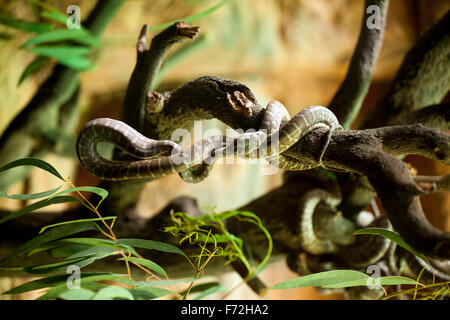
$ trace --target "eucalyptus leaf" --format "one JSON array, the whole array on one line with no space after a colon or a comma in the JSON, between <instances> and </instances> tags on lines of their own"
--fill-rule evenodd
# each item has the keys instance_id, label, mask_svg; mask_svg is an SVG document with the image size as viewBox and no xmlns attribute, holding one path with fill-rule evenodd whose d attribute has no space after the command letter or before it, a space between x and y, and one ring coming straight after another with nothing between
<instances>
[{"instance_id":1,"label":"eucalyptus leaf","mask_svg":"<svg viewBox=\"0 0 450 320\"><path fill-rule=\"evenodd\" d=\"M51 273L66 272L68 267L77 265L80 269L92 263L96 260L96 256L91 256L87 258L86 257L82 257L74 259L69 259L48 264L32 266L25 268L22 270L30 274L46 274Z\"/></svg>"},{"instance_id":2,"label":"eucalyptus leaf","mask_svg":"<svg viewBox=\"0 0 450 320\"><path fill-rule=\"evenodd\" d=\"M72 220L58 223L50 225L45 226L40 230L39 234L43 233L46 230L57 226L70 224L87 222L92 221L98 221L115 219L118 217L116 216L107 216L109 217L96 218L80 219L76 220Z\"/></svg>"},{"instance_id":3,"label":"eucalyptus leaf","mask_svg":"<svg viewBox=\"0 0 450 320\"><path fill-rule=\"evenodd\" d=\"M4 294L19 294L32 291L56 286L61 285L66 285L66 283L71 274L65 274L61 275L54 275L35 280L28 282L13 288L3 293ZM110 275L110 273L81 273L81 278L85 277L96 276Z\"/></svg>"},{"instance_id":4,"label":"eucalyptus leaf","mask_svg":"<svg viewBox=\"0 0 450 320\"><path fill-rule=\"evenodd\" d=\"M6 257L0 261L0 265L6 262L15 257L23 254L42 245L61 238L74 234L90 230L99 230L98 224L91 222L72 225L65 225L53 228L44 233L37 236L22 245Z\"/></svg>"},{"instance_id":5,"label":"eucalyptus leaf","mask_svg":"<svg viewBox=\"0 0 450 320\"><path fill-rule=\"evenodd\" d=\"M39 56L34 59L34 60L30 62L22 73L19 79L18 84L19 85L27 78L31 75L35 73L43 67L49 60L49 58L43 56Z\"/></svg>"},{"instance_id":6,"label":"eucalyptus leaf","mask_svg":"<svg viewBox=\"0 0 450 320\"><path fill-rule=\"evenodd\" d=\"M414 280L409 278L398 276L388 276L384 277L376 277L378 278L369 277L366 279L359 279L341 282L329 285L325 285L322 287L329 288L344 288L358 286L366 286L371 285L369 286L384 285L398 285L402 284L415 285L419 284Z\"/></svg>"},{"instance_id":7,"label":"eucalyptus leaf","mask_svg":"<svg viewBox=\"0 0 450 320\"><path fill-rule=\"evenodd\" d=\"M63 181L65 181L64 179L56 169L50 164L40 159L29 157L31 158L24 158L13 161L1 167L0 168L0 172L2 172L16 167L23 166L34 166L42 169L52 174L57 177Z\"/></svg>"},{"instance_id":8,"label":"eucalyptus leaf","mask_svg":"<svg viewBox=\"0 0 450 320\"><path fill-rule=\"evenodd\" d=\"M184 252L175 246L165 243L151 240L141 239L134 239L130 238L128 239L119 239L116 243L127 245L134 247L148 249L152 249L164 252L173 253L174 253L185 256L187 259L187 257Z\"/></svg>"},{"instance_id":9,"label":"eucalyptus leaf","mask_svg":"<svg viewBox=\"0 0 450 320\"><path fill-rule=\"evenodd\" d=\"M123 281L130 280L129 278L116 274L109 273L107 274L96 274L84 276L81 272L80 286L84 287L88 286L86 284L99 281ZM64 281L64 283L60 284L49 289L46 293L41 296L36 299L38 300L45 300L54 299L58 298L61 293L67 291L67 285Z\"/></svg>"},{"instance_id":10,"label":"eucalyptus leaf","mask_svg":"<svg viewBox=\"0 0 450 320\"><path fill-rule=\"evenodd\" d=\"M37 45L45 43L57 42L62 41L73 41L78 43L87 45L92 46L100 46L100 40L92 35L87 31L82 29L60 29L40 34L30 39L21 46L22 49L31 45Z\"/></svg>"},{"instance_id":11,"label":"eucalyptus leaf","mask_svg":"<svg viewBox=\"0 0 450 320\"><path fill-rule=\"evenodd\" d=\"M149 300L173 294L173 292L169 290L162 288L154 288L150 287L144 288L140 287L142 288L133 288L128 290L133 294L135 300Z\"/></svg>"},{"instance_id":12,"label":"eucalyptus leaf","mask_svg":"<svg viewBox=\"0 0 450 320\"><path fill-rule=\"evenodd\" d=\"M226 291L229 289L226 287L221 285L217 285L209 288L200 293L199 295L195 297L195 300L200 300L212 294L220 292Z\"/></svg>"},{"instance_id":13,"label":"eucalyptus leaf","mask_svg":"<svg viewBox=\"0 0 450 320\"><path fill-rule=\"evenodd\" d=\"M49 196L53 194L59 190L62 186L59 186L59 187L49 190L42 192L35 193L29 194L17 194L9 195L4 192L0 191L0 197L9 198L7 199L26 200L30 200L37 199Z\"/></svg>"},{"instance_id":14,"label":"eucalyptus leaf","mask_svg":"<svg viewBox=\"0 0 450 320\"><path fill-rule=\"evenodd\" d=\"M93 67L91 60L85 57L83 57L91 51L90 48L78 46L37 46L30 49L29 48L29 52L48 57L56 59L59 63L68 67L72 68L76 70L84 70L89 69Z\"/></svg>"},{"instance_id":15,"label":"eucalyptus leaf","mask_svg":"<svg viewBox=\"0 0 450 320\"><path fill-rule=\"evenodd\" d=\"M80 288L78 289L70 289L66 291L59 294L59 298L66 300L89 300L95 296L95 292L91 290Z\"/></svg>"},{"instance_id":16,"label":"eucalyptus leaf","mask_svg":"<svg viewBox=\"0 0 450 320\"><path fill-rule=\"evenodd\" d=\"M412 254L417 257L421 259L427 264L429 265L429 263L425 256L424 256L415 250L407 244L399 234L390 230L381 228L366 228L358 230L357 230L352 233L356 235L369 234L378 235L386 238L392 241L398 245L409 251Z\"/></svg>"},{"instance_id":17,"label":"eucalyptus leaf","mask_svg":"<svg viewBox=\"0 0 450 320\"><path fill-rule=\"evenodd\" d=\"M134 297L132 293L127 289L122 287L116 286L109 286L107 287L102 289L95 294L92 298L92 300L110 300L119 299L134 300Z\"/></svg>"},{"instance_id":18,"label":"eucalyptus leaf","mask_svg":"<svg viewBox=\"0 0 450 320\"><path fill-rule=\"evenodd\" d=\"M96 187L87 186L83 186L81 187L75 187L65 190L59 192L53 195L51 198L54 197L64 194L75 192L87 192L94 193L101 197L101 199L97 206L98 207L103 200L109 195L108 191L102 188Z\"/></svg>"},{"instance_id":19,"label":"eucalyptus leaf","mask_svg":"<svg viewBox=\"0 0 450 320\"><path fill-rule=\"evenodd\" d=\"M33 22L20 19L16 19L9 17L6 15L0 12L0 24L16 29L28 32L43 33L47 32L53 29L55 27L52 25L39 23L37 22Z\"/></svg>"},{"instance_id":20,"label":"eucalyptus leaf","mask_svg":"<svg viewBox=\"0 0 450 320\"><path fill-rule=\"evenodd\" d=\"M82 203L80 199L70 196L58 196L60 197L56 197L49 199L44 199L29 205L15 212L9 214L0 219L0 224L10 220L32 212L36 210L50 205L71 202L78 202Z\"/></svg>"},{"instance_id":21,"label":"eucalyptus leaf","mask_svg":"<svg viewBox=\"0 0 450 320\"><path fill-rule=\"evenodd\" d=\"M150 260L146 259L139 258L133 257L125 257L118 260L129 261L138 264L167 278L167 274L164 269L157 264Z\"/></svg>"},{"instance_id":22,"label":"eucalyptus leaf","mask_svg":"<svg viewBox=\"0 0 450 320\"><path fill-rule=\"evenodd\" d=\"M349 281L362 280L366 281L369 277L368 275L358 271L352 270L335 270L331 271L328 271L307 275L281 282L270 287L267 289L285 289L305 287L327 286L331 286L331 285Z\"/></svg>"}]
</instances>

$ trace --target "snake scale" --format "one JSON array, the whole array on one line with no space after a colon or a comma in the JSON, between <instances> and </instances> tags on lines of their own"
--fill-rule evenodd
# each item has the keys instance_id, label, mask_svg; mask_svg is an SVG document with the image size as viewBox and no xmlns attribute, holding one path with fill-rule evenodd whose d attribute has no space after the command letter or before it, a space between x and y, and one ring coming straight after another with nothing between
<instances>
[{"instance_id":1,"label":"snake scale","mask_svg":"<svg viewBox=\"0 0 450 320\"><path fill-rule=\"evenodd\" d=\"M136 130L123 122L114 119L100 118L88 122L81 131L76 144L78 157L83 167L96 177L105 180L155 179L169 174L178 173L184 181L194 183L203 180L208 174L216 160L223 155L224 151L231 149L233 155L246 158L251 157L265 158L273 164L288 170L302 170L311 168L315 165L303 165L280 154L288 149L300 139L312 131L320 127L328 128L329 132L316 166L320 165L322 157L328 144L333 130L341 129L337 119L331 111L321 106L313 106L305 108L291 119L285 107L279 101L270 101L264 112L260 130L252 133L246 133L234 139L220 135L205 138L195 143L188 150L182 150L180 146L171 140L155 140L145 137ZM137 159L124 161L108 160L100 156L97 150L97 143L104 141L111 143ZM253 149L249 148L244 152L238 152L237 142L243 139L247 141L255 141L257 145Z\"/></svg>"}]
</instances>

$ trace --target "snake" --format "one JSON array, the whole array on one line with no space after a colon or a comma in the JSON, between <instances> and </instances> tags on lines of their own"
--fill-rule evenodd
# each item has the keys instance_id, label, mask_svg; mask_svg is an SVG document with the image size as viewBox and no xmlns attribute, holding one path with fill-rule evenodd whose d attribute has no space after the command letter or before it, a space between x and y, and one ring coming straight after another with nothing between
<instances>
[{"instance_id":1,"label":"snake","mask_svg":"<svg viewBox=\"0 0 450 320\"><path fill-rule=\"evenodd\" d=\"M320 170L315 169L296 173L301 177L314 179L321 184L323 188L315 188L308 191L301 196L297 207L297 213L298 221L297 232L302 249L308 254L315 255L334 254L337 260L349 267L358 268L363 268L375 263L385 256L389 248L390 241L385 238L374 235L362 235L355 237L351 233L363 227L356 222L345 217L337 210L342 198L340 187L336 177L328 175L325 169ZM367 226L388 229L393 229L386 217L377 217L371 220Z\"/></svg>"},{"instance_id":2,"label":"snake","mask_svg":"<svg viewBox=\"0 0 450 320\"><path fill-rule=\"evenodd\" d=\"M303 109L291 119L287 110L280 102L274 100L269 102L264 111L260 127L257 131L245 134L233 139L223 135L211 136L196 142L185 151L176 143L170 140L158 140L150 139L122 121L108 118L98 118L87 122L78 135L76 146L77 155L82 166L94 176L103 180L118 181L136 179L155 179L171 174L178 173L185 182L196 183L207 177L215 161L224 155L224 151L231 149L233 155L246 158L251 157L258 157L263 158L283 169L290 170L302 170L321 165L323 155L330 140L331 135L334 130L342 129L335 115L328 108L321 106L311 106ZM323 147L316 164L302 164L281 154L292 146L304 136L320 127L328 128L328 133ZM97 150L98 142L106 142L114 144L117 148L137 159L125 160L109 160L102 157ZM256 141L255 148L248 148L243 152L239 152L238 142L243 140L248 141Z\"/></svg>"}]
</instances>

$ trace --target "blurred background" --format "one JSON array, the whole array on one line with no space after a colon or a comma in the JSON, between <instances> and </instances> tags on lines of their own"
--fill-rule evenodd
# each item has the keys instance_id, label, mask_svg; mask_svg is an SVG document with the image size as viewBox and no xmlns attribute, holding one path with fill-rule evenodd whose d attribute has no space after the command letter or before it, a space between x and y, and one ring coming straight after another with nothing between
<instances>
[{"instance_id":1,"label":"blurred background","mask_svg":"<svg viewBox=\"0 0 450 320\"><path fill-rule=\"evenodd\" d=\"M231 0L224 1L202 0L159 0L155 1L135 0L126 1L104 33L94 69L82 73L78 116L75 133L90 119L101 117L120 119L125 91L136 60L135 43L142 25L148 24L150 28L197 14L216 6L214 10L189 24L200 26L200 37L196 44L164 66L158 80L157 91L169 90L203 75L215 75L240 81L249 86L262 106L271 100L281 100L292 116L309 105L326 105L343 79L358 36L365 1L355 0ZM196 185L184 183L176 174L148 183L139 203L139 211L150 216L162 208L173 198L182 195L196 197L201 207L215 207L219 211L236 208L265 193L281 183L281 171L275 175L260 175L261 165L256 164L216 165L209 177ZM369 93L355 127L388 86L408 49L414 44L423 30L450 8L450 0L396 0L390 2L386 33ZM33 54L19 48L31 35L0 25L0 135L27 103L52 70L53 64L47 65L18 86L19 79L26 66L35 58ZM45 160L53 164L66 177L71 175L76 185L95 185L99 182L78 165L73 148L71 152L47 155ZM434 194L421 198L424 210L432 224L444 230L450 230L450 197L446 194ZM11 187L9 193L39 192L59 185L50 176L39 170L34 170L30 178ZM1 0L0 11L11 17L32 20L39 19L32 1L19 0L9 1ZM342 299L337 295L320 296L312 288L270 291L264 298L271 299ZM448 173L449 168L421 157L411 156L406 159L421 175L434 175ZM267 268L260 276L269 285L297 276L289 270L283 260ZM81 20L85 20L96 1L48 1L44 2L66 13L67 6L75 4L81 6ZM234 299L256 299L259 298L244 285L228 297ZM23 278L0 278L1 292L22 282ZM238 276L230 273L222 276L219 281L231 288L241 280ZM20 201L0 199L0 207L13 210L21 207ZM225 126L217 121L205 121L202 129L217 128L224 130ZM0 296L0 299L33 298L29 296ZM175 45L168 56L180 50L180 45ZM65 207L57 205L52 210L60 210ZM151 37L158 32L151 31Z\"/></svg>"}]
</instances>

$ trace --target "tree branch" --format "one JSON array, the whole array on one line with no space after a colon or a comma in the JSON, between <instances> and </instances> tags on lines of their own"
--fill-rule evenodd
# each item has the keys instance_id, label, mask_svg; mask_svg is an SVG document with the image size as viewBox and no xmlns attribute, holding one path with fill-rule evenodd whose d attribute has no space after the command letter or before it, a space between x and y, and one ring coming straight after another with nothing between
<instances>
[{"instance_id":1,"label":"tree branch","mask_svg":"<svg viewBox=\"0 0 450 320\"><path fill-rule=\"evenodd\" d=\"M360 33L357 44L352 56L347 74L340 87L329 104L329 108L336 116L343 127L347 130L359 112L370 85L375 64L382 44L385 27L389 0L366 0L364 13L362 19ZM379 26L375 28L369 28L367 24L368 20L373 13L366 9L372 6L377 6L380 10L379 22Z\"/></svg>"},{"instance_id":2,"label":"tree branch","mask_svg":"<svg viewBox=\"0 0 450 320\"><path fill-rule=\"evenodd\" d=\"M450 129L450 103L441 103L443 104L434 105L430 106L414 111L408 113L398 118L392 120L387 124L393 125L420 124L440 130L446 130Z\"/></svg>"},{"instance_id":3,"label":"tree branch","mask_svg":"<svg viewBox=\"0 0 450 320\"><path fill-rule=\"evenodd\" d=\"M124 110L122 118L128 124L132 126L140 132L143 128L145 117L145 106L147 95L166 55L172 45L187 38L193 39L197 36L199 28L190 26L182 22L178 22L164 30L153 38L150 48L148 50L146 38L148 31L147 25L144 25L140 33L137 44L137 61L129 82L124 102Z\"/></svg>"},{"instance_id":4,"label":"tree branch","mask_svg":"<svg viewBox=\"0 0 450 320\"><path fill-rule=\"evenodd\" d=\"M450 68L448 68L450 52L450 35L448 31L450 28L450 10L441 19L427 30L419 39L406 55L388 91L383 98L379 100L376 106L363 124L362 128L371 128L381 126L396 118L400 118L404 114L432 105L439 104L447 93L450 87Z\"/></svg>"}]
</instances>

